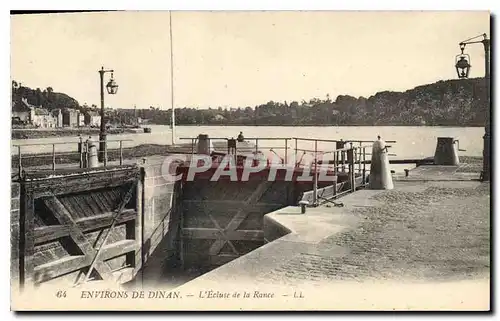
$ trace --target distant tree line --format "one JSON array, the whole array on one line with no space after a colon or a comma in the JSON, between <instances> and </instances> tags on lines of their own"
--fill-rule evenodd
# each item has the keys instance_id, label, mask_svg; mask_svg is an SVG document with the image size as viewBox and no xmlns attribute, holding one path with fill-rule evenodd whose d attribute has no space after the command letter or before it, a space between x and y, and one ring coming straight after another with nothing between
<instances>
[{"instance_id":1,"label":"distant tree line","mask_svg":"<svg viewBox=\"0 0 500 321\"><path fill-rule=\"evenodd\" d=\"M327 93L325 99L314 98L307 101L276 102L272 101L254 107L223 108L219 107L206 109L188 108L175 108L176 124L183 125L334 125L338 126L357 125L399 125L462 126L483 126L487 105L485 86L483 77L474 79L440 81L436 83L417 87L403 92L392 92L388 91L380 92L368 98L361 97L357 98L347 95L340 95L333 101ZM151 107L147 109L137 110L138 116L147 119L156 124L171 124L171 110Z\"/></svg>"},{"instance_id":2,"label":"distant tree line","mask_svg":"<svg viewBox=\"0 0 500 321\"><path fill-rule=\"evenodd\" d=\"M487 104L485 87L483 77L474 79L441 81L402 92L394 92L386 91L377 93L369 98L340 95L333 101L327 93L324 99L314 98L307 101L276 102L272 101L253 107L249 106L232 108L211 107L207 109L187 108L175 108L176 124L181 125L334 125L338 126L355 125L423 125L446 126L483 126ZM62 93L54 93L50 87L42 91L38 89L34 90L24 87L22 94L30 102L34 101L49 109L65 106L72 108L89 108L80 106L76 100ZM118 109L113 112L113 119L132 119L137 116L147 120L154 124L171 124L171 110L151 107L146 109Z\"/></svg>"}]
</instances>

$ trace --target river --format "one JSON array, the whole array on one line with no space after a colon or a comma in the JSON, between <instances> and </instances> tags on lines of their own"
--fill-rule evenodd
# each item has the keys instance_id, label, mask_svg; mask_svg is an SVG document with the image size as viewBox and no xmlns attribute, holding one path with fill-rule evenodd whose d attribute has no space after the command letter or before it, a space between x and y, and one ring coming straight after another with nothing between
<instances>
[{"instance_id":1,"label":"river","mask_svg":"<svg viewBox=\"0 0 500 321\"><path fill-rule=\"evenodd\" d=\"M390 153L395 154L394 158L408 158L433 156L436 145L437 137L454 137L459 140L459 147L464 150L458 155L477 156L482 156L484 128L480 127L436 127L420 126L416 127L390 126L375 126L337 127L333 126L321 127L304 126L300 127L270 126L176 126L177 143L190 142L179 139L183 137L195 137L201 133L207 134L211 137L236 137L241 130L246 138L255 137L293 137L327 139L375 140L379 134L384 140L394 140L398 142L392 145ZM123 142L123 147L130 147L142 144L171 144L171 129L164 125L151 125L152 133L108 135L108 140L128 139L132 141ZM33 144L48 144L66 142L78 142L78 137L50 137L39 139L12 140L12 144L28 145ZM52 145L40 145L36 146L22 146L22 153L31 153L52 152ZM270 148L274 147L279 154L283 154L284 142L270 142L260 141L259 146ZM76 144L56 145L56 152L76 150ZM312 143L302 143L298 148L313 148ZM118 142L110 142L108 148L118 148ZM330 149L329 145L323 143L317 148L322 149ZM17 155L17 148L12 148L11 153ZM289 142L287 146L293 148L293 142ZM97 135L91 138L97 141Z\"/></svg>"}]
</instances>

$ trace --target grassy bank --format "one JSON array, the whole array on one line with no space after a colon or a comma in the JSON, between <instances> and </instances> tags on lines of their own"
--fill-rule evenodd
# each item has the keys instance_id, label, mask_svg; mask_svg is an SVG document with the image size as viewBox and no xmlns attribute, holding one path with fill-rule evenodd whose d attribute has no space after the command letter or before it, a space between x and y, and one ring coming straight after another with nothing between
<instances>
[{"instance_id":1,"label":"grassy bank","mask_svg":"<svg viewBox=\"0 0 500 321\"><path fill-rule=\"evenodd\" d=\"M11 139L31 139L53 137L75 137L79 135L85 136L92 135L99 135L99 128L76 128L72 129L68 128L63 128L59 129L11 129ZM133 129L121 128L113 128L107 130L107 133L112 135L114 134L133 133L137 133L137 131Z\"/></svg>"}]
</instances>

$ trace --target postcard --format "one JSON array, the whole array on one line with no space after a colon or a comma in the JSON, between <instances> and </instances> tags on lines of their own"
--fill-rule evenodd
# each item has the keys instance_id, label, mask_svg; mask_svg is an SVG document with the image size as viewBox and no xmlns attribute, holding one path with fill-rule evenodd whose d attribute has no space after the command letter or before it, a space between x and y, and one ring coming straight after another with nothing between
<instances>
[{"instance_id":1,"label":"postcard","mask_svg":"<svg viewBox=\"0 0 500 321\"><path fill-rule=\"evenodd\" d=\"M11 309L17 311L126 311L490 311L490 211L491 153L490 80L490 12L482 11L104 11L100 12L11 13L11 174L10 249Z\"/></svg>"}]
</instances>

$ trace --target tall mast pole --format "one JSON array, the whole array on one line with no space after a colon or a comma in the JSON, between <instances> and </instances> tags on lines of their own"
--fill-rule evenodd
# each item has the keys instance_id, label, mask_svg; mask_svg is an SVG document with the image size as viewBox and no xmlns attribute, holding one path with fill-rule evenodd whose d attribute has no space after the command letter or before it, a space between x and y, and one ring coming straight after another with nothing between
<instances>
[{"instance_id":1,"label":"tall mast pole","mask_svg":"<svg viewBox=\"0 0 500 321\"><path fill-rule=\"evenodd\" d=\"M175 145L175 134L176 136L175 127L175 118L174 97L174 82L173 84L174 77L174 73L173 52L173 46L172 25L172 18L171 11L169 11L170 34L170 56L171 78L171 106L172 110L171 115L172 121L171 119L172 133L172 142L171 140L172 145Z\"/></svg>"},{"instance_id":2,"label":"tall mast pole","mask_svg":"<svg viewBox=\"0 0 500 321\"><path fill-rule=\"evenodd\" d=\"M491 151L490 147L491 141L491 133L490 112L491 108L490 101L490 41L485 34L482 42L484 46L485 56L485 75L486 97L485 120L485 134L483 140L484 144L483 149L483 170L482 177L483 181L490 181L491 169L491 164L490 160L491 156Z\"/></svg>"},{"instance_id":3,"label":"tall mast pole","mask_svg":"<svg viewBox=\"0 0 500 321\"><path fill-rule=\"evenodd\" d=\"M463 48L465 48L465 45L472 44L482 43L484 47L485 59L485 75L484 79L485 83L486 94L485 119L485 133L483 137L483 169L481 173L481 177L482 181L490 181L491 177L491 149L490 151L491 143L491 132L490 113L491 109L490 94L490 40L485 33L483 34L463 41L459 44L463 54ZM484 38L481 40L473 40L482 36Z\"/></svg>"}]
</instances>

